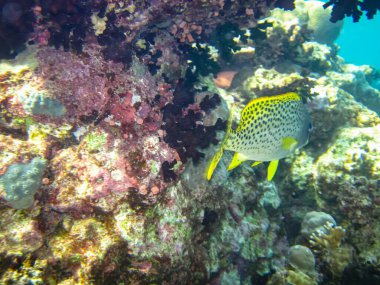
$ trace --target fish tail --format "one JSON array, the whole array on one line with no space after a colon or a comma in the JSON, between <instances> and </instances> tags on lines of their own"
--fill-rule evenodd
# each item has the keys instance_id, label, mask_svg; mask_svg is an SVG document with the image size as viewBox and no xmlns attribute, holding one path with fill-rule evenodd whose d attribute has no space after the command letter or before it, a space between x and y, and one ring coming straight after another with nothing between
<instances>
[{"instance_id":1,"label":"fish tail","mask_svg":"<svg viewBox=\"0 0 380 285\"><path fill-rule=\"evenodd\" d=\"M214 171L218 164L223 154L226 145L232 130L232 125L233 111L235 107L236 106L232 105L230 111L229 118L227 124L226 132L223 139L221 146L212 159L209 165L207 170L206 175L207 180L210 180Z\"/></svg>"}]
</instances>

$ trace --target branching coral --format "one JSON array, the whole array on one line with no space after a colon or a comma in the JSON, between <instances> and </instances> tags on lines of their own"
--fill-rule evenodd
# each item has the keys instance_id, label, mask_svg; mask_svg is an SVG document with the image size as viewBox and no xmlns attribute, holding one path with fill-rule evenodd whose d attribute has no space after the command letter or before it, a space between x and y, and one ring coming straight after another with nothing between
<instances>
[{"instance_id":1,"label":"branching coral","mask_svg":"<svg viewBox=\"0 0 380 285\"><path fill-rule=\"evenodd\" d=\"M336 226L328 221L324 227L324 229L319 230L311 235L309 242L314 248L322 262L326 263L328 269L332 274L335 279L340 279L345 268L348 266L352 259L352 249L346 245L342 245L342 242L345 236L345 229L340 226Z\"/></svg>"},{"instance_id":2,"label":"branching coral","mask_svg":"<svg viewBox=\"0 0 380 285\"><path fill-rule=\"evenodd\" d=\"M336 226L333 224L329 222L328 222L324 225L324 229L319 230L311 235L310 238L310 244L315 247L319 251L325 250L327 251L331 251L335 250L340 247L342 241L345 236L345 229L340 226Z\"/></svg>"}]
</instances>

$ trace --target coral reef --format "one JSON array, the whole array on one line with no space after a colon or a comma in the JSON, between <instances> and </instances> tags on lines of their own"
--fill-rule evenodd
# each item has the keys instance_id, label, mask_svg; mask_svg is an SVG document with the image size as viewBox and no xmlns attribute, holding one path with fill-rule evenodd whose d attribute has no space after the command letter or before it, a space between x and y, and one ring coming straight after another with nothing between
<instances>
[{"instance_id":1,"label":"coral reef","mask_svg":"<svg viewBox=\"0 0 380 285\"><path fill-rule=\"evenodd\" d=\"M335 41L339 35L343 25L342 21L335 23L328 21L331 13L331 8L324 9L323 6L324 2L318 1L309 1L295 0L295 9L292 11L284 11L280 9L276 9L271 12L271 17L280 21L294 24L296 23L301 26L302 25L306 25L307 29L312 33L310 35L313 40L319 43L331 45Z\"/></svg>"},{"instance_id":2,"label":"coral reef","mask_svg":"<svg viewBox=\"0 0 380 285\"><path fill-rule=\"evenodd\" d=\"M29 39L28 47L20 53L21 44L1 48L0 76L0 172L2 183L0 194L0 284L315 284L320 281L331 285L363 277L375 284L380 271L379 182L380 165L379 94L375 87L380 74L370 67L349 65L337 56L337 48L333 43L342 26L325 22L331 10L323 11L318 1L296 1L296 9L291 12L274 7L293 8L293 1L105 1L40 1L29 6L15 0L7 2L7 10L21 25L19 6L34 13L33 25L22 31L22 43ZM236 104L235 116L252 98L291 92L299 93L310 109L314 129L306 147L280 162L278 173L272 182L265 181L266 164L252 168L246 163L232 172L225 171L232 155L227 150L209 183L203 174L222 137L230 105ZM26 203L12 204L9 193L29 181L29 172L18 180L8 175L16 168L23 171L39 161ZM0 27L0 38L3 33L3 21Z\"/></svg>"}]
</instances>

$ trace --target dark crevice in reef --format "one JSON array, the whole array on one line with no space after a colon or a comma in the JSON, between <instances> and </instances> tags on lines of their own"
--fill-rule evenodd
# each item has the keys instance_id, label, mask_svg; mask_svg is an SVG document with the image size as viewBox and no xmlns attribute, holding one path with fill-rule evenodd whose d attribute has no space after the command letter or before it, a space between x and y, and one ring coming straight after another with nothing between
<instances>
[{"instance_id":1,"label":"dark crevice in reef","mask_svg":"<svg viewBox=\"0 0 380 285\"><path fill-rule=\"evenodd\" d=\"M32 10L32 6L35 4L34 1L24 1L21 0L17 1L0 1L0 8L0 59L13 59L17 54L25 49L28 38L33 29L33 23L35 20Z\"/></svg>"},{"instance_id":2,"label":"dark crevice in reef","mask_svg":"<svg viewBox=\"0 0 380 285\"><path fill-rule=\"evenodd\" d=\"M205 126L200 123L203 119L204 114L189 109L184 115L184 109L190 104L194 103L194 97L195 91L190 89L186 88L187 82L183 81L182 84L178 84L174 94L174 101L163 108L163 119L164 123L162 129L166 131L166 134L164 140L171 147L176 149L183 163L186 163L190 158L196 165L204 155L198 148L205 149L210 145L219 143L216 139L216 131L225 129L225 124L219 119L214 126ZM201 102L200 106L205 112L213 108L220 103L219 95L215 94L211 98L208 96Z\"/></svg>"}]
</instances>

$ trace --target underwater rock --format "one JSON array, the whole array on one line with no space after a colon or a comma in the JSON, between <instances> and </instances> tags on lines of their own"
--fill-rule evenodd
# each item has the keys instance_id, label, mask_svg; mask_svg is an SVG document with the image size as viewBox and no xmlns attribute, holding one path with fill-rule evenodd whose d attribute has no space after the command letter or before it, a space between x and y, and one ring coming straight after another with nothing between
<instances>
[{"instance_id":1,"label":"underwater rock","mask_svg":"<svg viewBox=\"0 0 380 285\"><path fill-rule=\"evenodd\" d=\"M300 74L296 72L286 73L287 72L281 73L273 69L258 68L253 74L246 78L242 85L242 92L248 97L249 95L252 100L252 94L256 94L256 96L270 95L274 95L281 94L288 92L291 87L289 86L296 86L302 82L303 78Z\"/></svg>"},{"instance_id":2,"label":"underwater rock","mask_svg":"<svg viewBox=\"0 0 380 285\"><path fill-rule=\"evenodd\" d=\"M34 252L43 246L44 239L44 235L39 226L39 222L37 217L38 211L26 215L9 207L7 208L2 207L0 217L2 222L0 225L0 242L1 240L0 253L3 258L22 257Z\"/></svg>"},{"instance_id":3,"label":"underwater rock","mask_svg":"<svg viewBox=\"0 0 380 285\"><path fill-rule=\"evenodd\" d=\"M373 195L367 195L372 191L365 186L364 193L360 194L356 203L349 205L354 208L358 207L356 210L345 208L347 204L341 200L352 195L348 195L351 188L356 189L355 183L356 179L365 176L368 181L375 181L380 178L379 149L379 138L380 130L379 125L371 128L353 128L343 129L338 135L333 144L316 162L317 171L315 172L316 190L321 202L327 206L327 201L334 199L338 199L338 208L332 209L332 213L336 216L342 215L348 218L346 215L350 213L355 215L349 217L350 221L355 223L367 218L365 212L370 211L371 205L371 201L366 201ZM331 191L328 189L335 189L338 191Z\"/></svg>"},{"instance_id":4,"label":"underwater rock","mask_svg":"<svg viewBox=\"0 0 380 285\"><path fill-rule=\"evenodd\" d=\"M327 45L322 44L315 42L306 42L302 44L302 51L297 57L296 62L300 64L304 67L308 68L313 72L324 73L331 68L335 61L336 61L337 53L335 49Z\"/></svg>"},{"instance_id":5,"label":"underwater rock","mask_svg":"<svg viewBox=\"0 0 380 285\"><path fill-rule=\"evenodd\" d=\"M63 278L62 283L80 283L85 284L90 282L88 271L91 271L91 275L97 278L97 280L102 280L97 275L106 267L107 276L112 274L117 262L121 261L118 254L122 252L127 255L127 244L122 241L117 233L114 232L112 228L107 227L107 224L94 218L79 219L75 220L67 217L62 221L63 227L61 233L53 236L47 241L53 259L61 261L57 265L59 270L69 270L75 272L75 276L67 276Z\"/></svg>"},{"instance_id":6,"label":"underwater rock","mask_svg":"<svg viewBox=\"0 0 380 285\"><path fill-rule=\"evenodd\" d=\"M355 97L355 99L364 104L365 106L374 111L380 116L380 91L377 89L371 86L371 77L376 77L377 71L372 68L368 66L357 66L350 64L346 64L342 66L343 70L342 72L332 74L331 77L335 84Z\"/></svg>"}]
</instances>

